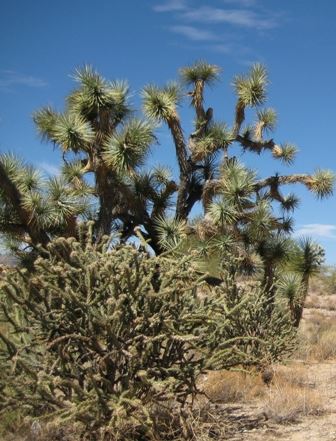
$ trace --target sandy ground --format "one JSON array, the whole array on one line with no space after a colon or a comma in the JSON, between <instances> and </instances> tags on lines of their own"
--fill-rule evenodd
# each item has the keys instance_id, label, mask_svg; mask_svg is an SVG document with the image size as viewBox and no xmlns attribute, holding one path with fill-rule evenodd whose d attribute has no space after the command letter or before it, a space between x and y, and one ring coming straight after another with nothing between
<instances>
[{"instance_id":1,"label":"sandy ground","mask_svg":"<svg viewBox=\"0 0 336 441\"><path fill-rule=\"evenodd\" d=\"M308 375L307 379L323 397L324 406L323 413L318 416L309 416L303 417L295 423L289 424L278 424L267 419L262 411L258 402L250 404L218 405L216 410L221 413L223 419L227 425L228 429L227 433L222 440L241 441L273 441L277 440L286 441L336 441L336 361L325 363L305 363Z\"/></svg>"}]
</instances>

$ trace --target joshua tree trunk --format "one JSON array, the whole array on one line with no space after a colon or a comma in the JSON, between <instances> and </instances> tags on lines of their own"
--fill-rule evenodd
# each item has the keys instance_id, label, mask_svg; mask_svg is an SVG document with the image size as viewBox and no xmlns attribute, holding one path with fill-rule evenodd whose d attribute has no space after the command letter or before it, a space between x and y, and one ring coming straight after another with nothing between
<instances>
[{"instance_id":1,"label":"joshua tree trunk","mask_svg":"<svg viewBox=\"0 0 336 441\"><path fill-rule=\"evenodd\" d=\"M97 170L96 176L97 180L96 184L97 186L97 192L99 195L99 204L100 206L98 214L98 218L96 224L96 239L98 243L104 235L109 235L111 231L112 221L112 210L114 206L115 194L116 189L113 189L113 180L111 174L106 169L106 167L102 166Z\"/></svg>"},{"instance_id":2,"label":"joshua tree trunk","mask_svg":"<svg viewBox=\"0 0 336 441\"><path fill-rule=\"evenodd\" d=\"M176 152L180 173L180 179L178 189L178 193L176 207L176 211L175 218L182 220L186 220L190 210L188 210L188 203L187 201L190 188L191 172L192 172L191 165L188 161L188 157L186 147L186 145L183 133L178 117L175 115L169 119L168 124L170 130L172 134L174 141Z\"/></svg>"},{"instance_id":3,"label":"joshua tree trunk","mask_svg":"<svg viewBox=\"0 0 336 441\"><path fill-rule=\"evenodd\" d=\"M294 305L293 310L293 323L296 328L298 328L300 324L303 315L303 311L306 299L308 294L309 288L309 275L305 273L302 277L302 293L300 297L300 300Z\"/></svg>"}]
</instances>

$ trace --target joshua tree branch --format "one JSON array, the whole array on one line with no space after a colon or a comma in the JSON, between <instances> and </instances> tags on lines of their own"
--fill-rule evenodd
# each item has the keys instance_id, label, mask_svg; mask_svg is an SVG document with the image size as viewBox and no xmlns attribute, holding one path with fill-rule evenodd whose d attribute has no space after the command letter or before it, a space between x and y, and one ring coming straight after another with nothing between
<instances>
[{"instance_id":1,"label":"joshua tree branch","mask_svg":"<svg viewBox=\"0 0 336 441\"><path fill-rule=\"evenodd\" d=\"M262 180L257 181L255 188L259 190L268 186L273 187L271 186L276 186L288 184L292 184L301 183L309 187L312 182L312 176L305 174L293 174L291 175L275 175Z\"/></svg>"},{"instance_id":2,"label":"joshua tree branch","mask_svg":"<svg viewBox=\"0 0 336 441\"><path fill-rule=\"evenodd\" d=\"M187 199L190 186L191 174L192 170L190 162L188 161L188 157L186 145L183 133L179 119L177 115L173 115L167 122L173 137L175 146L176 154L178 162L180 174L180 180L179 184L177 201L176 206L176 212L175 217L179 219L186 219L188 214L187 205Z\"/></svg>"},{"instance_id":3,"label":"joshua tree branch","mask_svg":"<svg viewBox=\"0 0 336 441\"><path fill-rule=\"evenodd\" d=\"M257 181L254 188L256 192L257 192L266 187L270 187L271 193L272 198L282 202L283 198L279 192L279 186L281 185L301 183L305 185L309 190L313 181L312 177L307 174L293 174L291 175L277 175L271 176L262 180ZM207 200L220 189L221 183L220 179L213 179L207 181L203 188L203 199Z\"/></svg>"},{"instance_id":4,"label":"joshua tree branch","mask_svg":"<svg viewBox=\"0 0 336 441\"><path fill-rule=\"evenodd\" d=\"M238 100L236 105L235 114L235 122L233 132L235 137L238 137L240 132L241 126L245 119L245 105L239 100Z\"/></svg>"},{"instance_id":5,"label":"joshua tree branch","mask_svg":"<svg viewBox=\"0 0 336 441\"><path fill-rule=\"evenodd\" d=\"M0 162L0 185L5 195L5 196L15 209L18 216L24 228L30 237L34 245L40 244L44 246L50 241L49 237L45 231L39 229L34 221L34 217L32 213L22 207L22 197L20 192L12 181L8 176L2 164Z\"/></svg>"},{"instance_id":6,"label":"joshua tree branch","mask_svg":"<svg viewBox=\"0 0 336 441\"><path fill-rule=\"evenodd\" d=\"M264 150L272 150L276 145L273 139L268 140L264 141L254 141L244 137L238 134L236 134L235 140L241 144L244 148L257 153L261 153L263 149Z\"/></svg>"}]
</instances>

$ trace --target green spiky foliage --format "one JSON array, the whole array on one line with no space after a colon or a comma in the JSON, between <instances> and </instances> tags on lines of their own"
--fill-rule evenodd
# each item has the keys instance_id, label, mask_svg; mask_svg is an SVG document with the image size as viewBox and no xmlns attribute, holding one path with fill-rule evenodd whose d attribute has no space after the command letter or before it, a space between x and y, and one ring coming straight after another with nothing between
<instances>
[{"instance_id":1,"label":"green spiky foliage","mask_svg":"<svg viewBox=\"0 0 336 441\"><path fill-rule=\"evenodd\" d=\"M38 244L46 245L49 240L49 235L76 234L76 218L83 216L89 208L89 187L82 192L78 187L76 191L71 183L62 176L56 177L43 178L37 170L12 155L1 155L0 169L7 183L1 191L0 216L1 231L9 236L29 245Z\"/></svg>"},{"instance_id":2,"label":"green spiky foliage","mask_svg":"<svg viewBox=\"0 0 336 441\"><path fill-rule=\"evenodd\" d=\"M302 317L304 305L309 289L309 284L311 277L317 274L325 261L325 253L322 247L310 238L300 238L294 245L291 251L288 266L289 268L296 276L300 278L300 287L293 310L293 321L295 326L298 327Z\"/></svg>"},{"instance_id":3,"label":"green spiky foliage","mask_svg":"<svg viewBox=\"0 0 336 441\"><path fill-rule=\"evenodd\" d=\"M7 328L0 328L1 401L0 416L11 410L20 409L33 419L37 416L41 422L49 420L65 426L70 422L80 423L84 434L92 439L101 439L102 433L114 440L162 439L153 419L158 408L167 406L170 401L175 403L171 412L180 412L197 392L198 376L207 369L219 369L255 365L281 357L292 344L285 321L280 322L274 317L268 320L263 307L265 297L260 286L245 289L238 286L232 274L222 275L225 283L204 295L207 288L199 274L191 256L175 259L167 255L152 257L130 245L114 245L107 238L98 245L94 243L90 223L88 228L81 228L79 242L74 238L58 238L47 245L41 258L36 259L31 273L25 270L9 272L1 279L0 318Z\"/></svg>"},{"instance_id":4,"label":"green spiky foliage","mask_svg":"<svg viewBox=\"0 0 336 441\"><path fill-rule=\"evenodd\" d=\"M116 229L122 242L134 239L135 228L139 227L156 255L176 244L176 237L193 236L201 241L229 235L234 245L234 254L246 269L252 269L263 242L279 235L288 235L292 228L292 221L288 214L296 208L298 201L293 194L286 196L281 189L284 185L301 183L319 198L329 196L333 190L334 174L329 171L318 170L312 175L303 174L273 175L262 179L234 158L237 150L259 155L270 152L274 159L288 165L293 163L298 149L291 143L276 143L271 136L277 122L276 110L265 106L267 99L268 75L264 66L256 63L246 74L235 76L233 84L237 99L233 123L215 120L213 108L206 106L206 89L219 84L221 68L201 60L181 69L179 81L169 82L161 87L151 84L143 88L142 95L144 116L137 116L129 103L129 86L123 81L108 81L88 65L77 70L74 75L76 86L66 99L65 109L60 111L47 107L34 113L34 120L42 139L60 150L63 164L58 179L41 180L35 170L6 155L0 156L0 229L18 250L34 250L38 244L44 245L57 236L78 236L77 228L80 222L90 219L95 222L94 235L96 243ZM148 170L147 160L153 148L164 148L155 134L157 124L166 125L172 137L177 165L174 179L162 166ZM195 114L193 130L189 134L184 130L180 110L185 101L189 102ZM190 219L192 210L198 205L203 207L199 224L194 226ZM255 114L250 124L246 119L246 109ZM183 236L178 230L185 225Z\"/></svg>"},{"instance_id":5,"label":"green spiky foliage","mask_svg":"<svg viewBox=\"0 0 336 441\"><path fill-rule=\"evenodd\" d=\"M286 272L281 274L277 282L277 292L280 298L283 298L288 304L291 315L291 319L294 324L297 317L298 311L301 307L304 294L304 290L302 284L302 279L300 275L293 272Z\"/></svg>"}]
</instances>

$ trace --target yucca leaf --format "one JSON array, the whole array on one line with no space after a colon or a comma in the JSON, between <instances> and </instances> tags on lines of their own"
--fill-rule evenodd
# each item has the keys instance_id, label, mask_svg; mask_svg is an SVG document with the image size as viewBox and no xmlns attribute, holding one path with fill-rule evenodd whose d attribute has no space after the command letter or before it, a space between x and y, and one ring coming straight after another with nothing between
<instances>
[{"instance_id":1,"label":"yucca leaf","mask_svg":"<svg viewBox=\"0 0 336 441\"><path fill-rule=\"evenodd\" d=\"M143 164L151 144L156 140L153 131L153 127L148 122L134 119L130 121L124 126L122 130L114 134L107 140L103 154L104 161L109 166L120 173L134 170L138 167Z\"/></svg>"},{"instance_id":2,"label":"yucca leaf","mask_svg":"<svg viewBox=\"0 0 336 441\"><path fill-rule=\"evenodd\" d=\"M155 221L155 228L157 232L159 239L160 244L163 248L168 250L173 248L179 245L186 236L186 225L184 221L180 221L173 218L158 217Z\"/></svg>"},{"instance_id":3,"label":"yucca leaf","mask_svg":"<svg viewBox=\"0 0 336 441\"><path fill-rule=\"evenodd\" d=\"M268 132L273 131L276 125L277 119L277 115L274 109L270 108L268 109L262 109L257 111L257 117L258 119L255 126L255 137L258 141L262 139L265 132Z\"/></svg>"},{"instance_id":4,"label":"yucca leaf","mask_svg":"<svg viewBox=\"0 0 336 441\"><path fill-rule=\"evenodd\" d=\"M144 111L148 118L152 119L159 122L169 120L176 111L177 106L182 98L182 93L180 87L175 83L167 83L169 84L162 88L153 85L149 85L145 87L142 93L143 99L143 107Z\"/></svg>"},{"instance_id":5,"label":"yucca leaf","mask_svg":"<svg viewBox=\"0 0 336 441\"><path fill-rule=\"evenodd\" d=\"M301 275L309 275L309 276L318 272L320 267L325 261L325 252L323 248L316 242L309 237L300 237L296 242L292 251L290 262L290 268L297 273Z\"/></svg>"},{"instance_id":6,"label":"yucca leaf","mask_svg":"<svg viewBox=\"0 0 336 441\"><path fill-rule=\"evenodd\" d=\"M284 163L290 165L294 162L296 154L297 154L298 150L296 146L295 145L286 143L280 146L279 145L275 145L272 150L272 153L275 158L279 159Z\"/></svg>"},{"instance_id":7,"label":"yucca leaf","mask_svg":"<svg viewBox=\"0 0 336 441\"><path fill-rule=\"evenodd\" d=\"M222 171L220 182L221 191L225 197L229 200L234 202L238 206L242 206L254 192L255 186L255 172L247 168L241 164L237 161L230 161L223 166Z\"/></svg>"},{"instance_id":8,"label":"yucca leaf","mask_svg":"<svg viewBox=\"0 0 336 441\"><path fill-rule=\"evenodd\" d=\"M80 88L75 90L68 98L69 111L89 119L96 118L101 111L108 111L110 120L115 124L119 122L127 116L130 111L128 102L129 88L127 83L123 81L115 81L109 82L104 78L90 66L86 66L76 70L74 76L75 80L80 83Z\"/></svg>"},{"instance_id":9,"label":"yucca leaf","mask_svg":"<svg viewBox=\"0 0 336 441\"><path fill-rule=\"evenodd\" d=\"M267 74L265 67L260 64L256 64L252 66L252 67L248 75L244 76L236 76L234 80L234 85L239 101L245 106L254 107L263 104L266 98L266 87L268 83L268 79Z\"/></svg>"},{"instance_id":10,"label":"yucca leaf","mask_svg":"<svg viewBox=\"0 0 336 441\"><path fill-rule=\"evenodd\" d=\"M294 211L299 205L299 199L296 195L292 194L287 195L289 196L283 197L283 199L281 202L281 206L284 211Z\"/></svg>"},{"instance_id":11,"label":"yucca leaf","mask_svg":"<svg viewBox=\"0 0 336 441\"><path fill-rule=\"evenodd\" d=\"M45 107L33 113L33 119L37 127L38 131L41 136L43 140L52 140L54 135L54 131L55 125L60 115L50 107Z\"/></svg>"},{"instance_id":12,"label":"yucca leaf","mask_svg":"<svg viewBox=\"0 0 336 441\"><path fill-rule=\"evenodd\" d=\"M69 151L77 152L81 150L87 151L94 139L95 135L93 130L89 122L85 121L85 119L73 113L67 113L59 116L54 126L53 133L53 141L60 145L64 152Z\"/></svg>"},{"instance_id":13,"label":"yucca leaf","mask_svg":"<svg viewBox=\"0 0 336 441\"><path fill-rule=\"evenodd\" d=\"M180 69L180 74L183 82L188 85L195 83L198 81L203 81L207 84L210 85L217 81L219 77L219 74L221 70L218 66L210 64L203 60L199 60L192 65L184 67Z\"/></svg>"},{"instance_id":14,"label":"yucca leaf","mask_svg":"<svg viewBox=\"0 0 336 441\"><path fill-rule=\"evenodd\" d=\"M301 295L302 287L301 278L298 274L289 272L291 273L282 273L276 284L277 289L277 293L283 298L289 301L293 305L295 304Z\"/></svg>"},{"instance_id":15,"label":"yucca leaf","mask_svg":"<svg viewBox=\"0 0 336 441\"><path fill-rule=\"evenodd\" d=\"M226 149L233 141L233 135L231 131L226 124L220 124L216 123L218 124L213 124L209 127L204 136L203 136L194 143L192 150L193 158L196 160L201 160L214 153L220 149Z\"/></svg>"},{"instance_id":16,"label":"yucca leaf","mask_svg":"<svg viewBox=\"0 0 336 441\"><path fill-rule=\"evenodd\" d=\"M333 194L334 186L336 177L334 172L327 170L323 170L319 169L312 176L310 180L308 180L306 184L311 191L316 194L317 197L323 199L321 198L327 197Z\"/></svg>"},{"instance_id":17,"label":"yucca leaf","mask_svg":"<svg viewBox=\"0 0 336 441\"><path fill-rule=\"evenodd\" d=\"M208 213L215 224L221 226L233 224L238 218L238 213L235 207L227 201L223 200L214 202L210 204L208 209Z\"/></svg>"}]
</instances>

